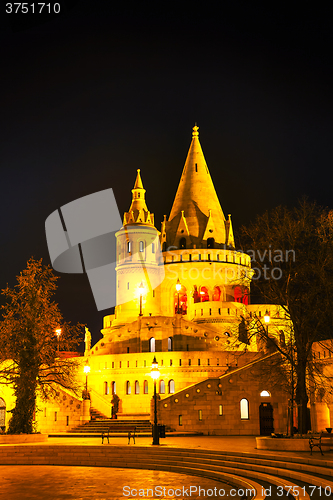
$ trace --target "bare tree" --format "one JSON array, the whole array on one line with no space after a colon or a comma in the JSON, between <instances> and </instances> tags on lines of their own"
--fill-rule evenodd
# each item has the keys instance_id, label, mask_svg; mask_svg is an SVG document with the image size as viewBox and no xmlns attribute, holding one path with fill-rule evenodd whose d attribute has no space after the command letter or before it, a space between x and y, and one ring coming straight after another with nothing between
<instances>
[{"instance_id":1,"label":"bare tree","mask_svg":"<svg viewBox=\"0 0 333 500\"><path fill-rule=\"evenodd\" d=\"M252 266L255 272L252 283L252 289L264 303L280 305L292 325L288 343L283 347L276 340L267 338L290 365L295 385L295 400L298 407L298 427L300 432L306 432L306 415L308 399L307 377L309 369L312 365L312 346L314 342L332 337L333 311L333 213L303 199L296 208L290 209L281 206L257 218L254 224L241 228L241 247L252 257ZM266 333L262 331L260 336L265 337Z\"/></svg>"}]
</instances>

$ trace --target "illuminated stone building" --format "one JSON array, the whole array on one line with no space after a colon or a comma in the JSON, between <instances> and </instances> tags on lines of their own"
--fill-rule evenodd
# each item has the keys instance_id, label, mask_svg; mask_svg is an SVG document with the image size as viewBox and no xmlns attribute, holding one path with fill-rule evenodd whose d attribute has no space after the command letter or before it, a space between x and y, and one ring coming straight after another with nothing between
<instances>
[{"instance_id":1,"label":"illuminated stone building","mask_svg":"<svg viewBox=\"0 0 333 500\"><path fill-rule=\"evenodd\" d=\"M275 385L271 387L265 376L265 367L274 354L253 335L248 336L244 318L265 329L264 316L267 311L270 317L269 334L285 342L283 331L288 331L288 323L282 310L277 305L250 305L251 260L249 255L236 250L231 217L224 217L199 141L198 127L194 126L191 143L169 218L164 217L160 232L156 227L153 213L148 210L145 198L145 191L139 169L132 191L132 202L123 219L123 226L116 234L117 261L116 266L117 303L114 315L105 316L102 332L103 338L91 347L89 331L86 335L86 348L82 363L82 386L87 382L83 372L83 366L89 363L90 369L87 381L90 400L84 400L62 390L57 401L47 403L39 402L38 427L43 432L66 431L90 419L89 405L107 418L112 414L112 398L115 393L119 398L118 418L150 418L153 389L151 366L155 355L159 366L160 375L157 385L159 395L158 408L159 422L174 430L199 431L208 434L268 434L272 431L287 432L288 395ZM320 418L313 418L315 427L333 424L333 411L329 412L326 403L320 406ZM0 391L0 401L10 401L7 388L7 393Z\"/></svg>"},{"instance_id":2,"label":"illuminated stone building","mask_svg":"<svg viewBox=\"0 0 333 500\"><path fill-rule=\"evenodd\" d=\"M249 305L251 262L249 256L235 249L231 216L224 217L199 141L198 127L194 126L190 147L169 218L164 218L160 233L155 226L154 216L148 209L145 199L145 192L139 169L132 192L132 202L128 212L124 214L123 227L116 233L117 245L117 304L114 315L104 317L103 338L86 352L90 367L89 382L92 406L106 415L110 415L110 403L114 392L120 397L119 417L149 415L153 386L149 371L155 354L161 373L158 383L160 421L171 428L224 434L233 433L255 434L260 432L259 407L263 403L274 411L275 429L283 429L286 424L286 397L275 390L273 394L261 379L252 375L258 362L257 344L254 336L248 341L243 319L255 312L259 318L265 314L267 306ZM286 322L273 305L270 309L272 332L283 329ZM203 395L205 403L198 408ZM229 375L232 371L232 383ZM225 379L229 385L225 388Z\"/></svg>"}]
</instances>

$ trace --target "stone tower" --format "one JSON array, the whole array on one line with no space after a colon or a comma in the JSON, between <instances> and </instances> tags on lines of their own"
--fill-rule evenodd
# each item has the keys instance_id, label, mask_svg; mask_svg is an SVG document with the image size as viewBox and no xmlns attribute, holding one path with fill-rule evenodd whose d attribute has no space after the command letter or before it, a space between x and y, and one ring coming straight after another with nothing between
<instances>
[{"instance_id":1,"label":"stone tower","mask_svg":"<svg viewBox=\"0 0 333 500\"><path fill-rule=\"evenodd\" d=\"M160 250L159 233L154 225L154 215L148 210L145 199L145 192L139 170L137 170L137 175L134 187L132 191L132 202L128 212L124 213L123 226L116 234L117 245L116 288L117 303L114 324L119 324L133 320L142 315L147 306L151 315L161 314L161 305L159 300L153 300L156 296L154 290L164 278L164 269Z\"/></svg>"}]
</instances>

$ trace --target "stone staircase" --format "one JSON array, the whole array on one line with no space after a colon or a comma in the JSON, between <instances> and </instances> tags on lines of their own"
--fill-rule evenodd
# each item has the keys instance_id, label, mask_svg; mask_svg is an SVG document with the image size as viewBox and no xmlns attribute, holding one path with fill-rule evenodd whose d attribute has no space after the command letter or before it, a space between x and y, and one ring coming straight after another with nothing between
<instances>
[{"instance_id":1,"label":"stone staircase","mask_svg":"<svg viewBox=\"0 0 333 500\"><path fill-rule=\"evenodd\" d=\"M244 490L248 489L256 490L251 494L247 492L234 498L249 498L258 500L287 498L289 492L289 498L311 500L317 500L324 497L332 497L333 487L333 453L315 460L307 454L303 457L297 456L280 456L235 452L222 452L213 450L138 446L87 445L83 446L42 444L33 446L21 445L0 447L0 465L7 465L57 465L109 467L168 471L208 478L230 484L235 488Z\"/></svg>"},{"instance_id":2,"label":"stone staircase","mask_svg":"<svg viewBox=\"0 0 333 500\"><path fill-rule=\"evenodd\" d=\"M106 432L109 428L111 434L118 435L116 434L122 435L127 434L126 427L131 428L136 425L136 435L152 435L152 427L149 419L139 419L135 418L117 419L99 418L97 419L93 419L86 423L68 431L69 433L74 434L97 435L101 435L102 432ZM121 432L117 429L121 427Z\"/></svg>"}]
</instances>

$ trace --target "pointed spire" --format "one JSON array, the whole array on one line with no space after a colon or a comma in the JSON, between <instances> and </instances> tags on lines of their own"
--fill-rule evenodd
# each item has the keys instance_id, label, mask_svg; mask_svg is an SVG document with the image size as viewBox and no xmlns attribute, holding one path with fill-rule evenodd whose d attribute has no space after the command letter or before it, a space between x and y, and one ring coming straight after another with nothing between
<instances>
[{"instance_id":1,"label":"pointed spire","mask_svg":"<svg viewBox=\"0 0 333 500\"><path fill-rule=\"evenodd\" d=\"M210 230L209 236L214 239L217 244L226 244L226 229L225 225L226 221L219 202L207 165L203 153L199 140L199 127L195 125L192 132L192 139L178 188L171 211L168 223L169 228L169 244L177 244L178 228L181 219L185 217L192 242L198 248L203 247L203 241L206 232Z\"/></svg>"},{"instance_id":2,"label":"pointed spire","mask_svg":"<svg viewBox=\"0 0 333 500\"><path fill-rule=\"evenodd\" d=\"M140 174L140 169L137 169L137 175L134 187L134 189L143 189L143 186Z\"/></svg>"},{"instance_id":3,"label":"pointed spire","mask_svg":"<svg viewBox=\"0 0 333 500\"><path fill-rule=\"evenodd\" d=\"M144 189L140 174L140 169L137 170L137 175L133 190L132 191L132 202L129 211L125 212L124 216L123 225L125 226L131 224L131 225L135 224L146 225L154 226L154 214L150 213L147 207L145 199L145 194L146 190Z\"/></svg>"}]
</instances>

